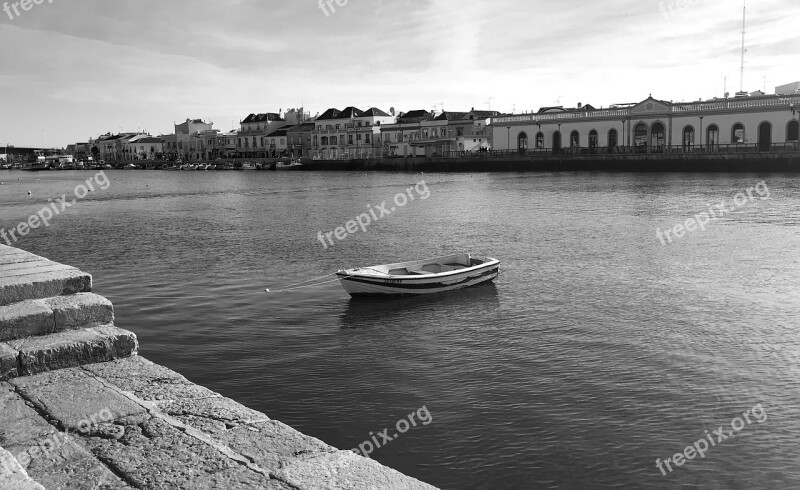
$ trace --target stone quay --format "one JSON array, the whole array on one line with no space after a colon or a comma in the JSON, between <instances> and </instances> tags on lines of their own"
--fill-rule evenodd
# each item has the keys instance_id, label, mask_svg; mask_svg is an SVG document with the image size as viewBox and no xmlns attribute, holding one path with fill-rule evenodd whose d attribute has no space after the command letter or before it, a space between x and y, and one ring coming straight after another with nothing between
<instances>
[{"instance_id":1,"label":"stone quay","mask_svg":"<svg viewBox=\"0 0 800 490\"><path fill-rule=\"evenodd\" d=\"M181 375L138 355L139 343L135 333L116 327L113 306L106 298L92 293L92 277L87 273L16 248L0 245L0 489L98 489L203 488L314 489L432 489L436 488L352 452L340 450L190 381Z\"/></svg>"}]
</instances>

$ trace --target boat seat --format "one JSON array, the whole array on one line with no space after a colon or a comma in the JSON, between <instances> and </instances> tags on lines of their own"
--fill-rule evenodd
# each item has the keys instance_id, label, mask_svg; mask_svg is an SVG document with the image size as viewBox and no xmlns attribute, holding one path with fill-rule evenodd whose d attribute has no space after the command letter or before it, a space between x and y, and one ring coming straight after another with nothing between
<instances>
[{"instance_id":1,"label":"boat seat","mask_svg":"<svg viewBox=\"0 0 800 490\"><path fill-rule=\"evenodd\" d=\"M423 271L430 273L438 273L442 272L442 266L439 264L426 264L420 269Z\"/></svg>"},{"instance_id":2,"label":"boat seat","mask_svg":"<svg viewBox=\"0 0 800 490\"><path fill-rule=\"evenodd\" d=\"M409 271L405 268L401 268L397 269L392 269L388 271L388 274L393 275L410 275Z\"/></svg>"}]
</instances>

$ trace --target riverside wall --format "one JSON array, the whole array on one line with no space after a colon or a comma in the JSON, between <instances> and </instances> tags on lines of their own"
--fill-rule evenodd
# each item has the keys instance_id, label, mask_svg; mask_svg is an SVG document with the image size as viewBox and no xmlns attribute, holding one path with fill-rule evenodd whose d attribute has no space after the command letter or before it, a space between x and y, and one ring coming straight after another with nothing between
<instances>
[{"instance_id":1,"label":"riverside wall","mask_svg":"<svg viewBox=\"0 0 800 490\"><path fill-rule=\"evenodd\" d=\"M344 160L304 160L304 170L315 171L392 171L415 172L569 172L592 171L621 172L711 172L715 173L738 172L800 172L800 152L788 153L760 154L696 154L587 155L509 156L469 156L453 158L403 157L391 158Z\"/></svg>"},{"instance_id":2,"label":"riverside wall","mask_svg":"<svg viewBox=\"0 0 800 490\"><path fill-rule=\"evenodd\" d=\"M206 488L311 489L431 489L435 488L352 452L339 450L206 388L192 383L180 374L139 356L136 334L116 326L113 306L107 299L92 293L92 276L76 269L15 248L0 245L0 489L21 490L51 488L92 489Z\"/></svg>"}]
</instances>

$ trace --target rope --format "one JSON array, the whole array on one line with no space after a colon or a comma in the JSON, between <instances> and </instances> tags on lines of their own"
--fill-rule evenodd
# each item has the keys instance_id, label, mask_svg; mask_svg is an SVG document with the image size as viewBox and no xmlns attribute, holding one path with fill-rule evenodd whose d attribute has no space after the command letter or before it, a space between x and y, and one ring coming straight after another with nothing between
<instances>
[{"instance_id":1,"label":"rope","mask_svg":"<svg viewBox=\"0 0 800 490\"><path fill-rule=\"evenodd\" d=\"M312 287L340 280L338 278L322 282L312 284L304 285L303 284L314 281L318 281L325 278L336 274L337 273L332 273L326 275L304 281L294 284L282 289L273 291L269 289L265 289L265 292L282 292L305 288Z\"/></svg>"}]
</instances>

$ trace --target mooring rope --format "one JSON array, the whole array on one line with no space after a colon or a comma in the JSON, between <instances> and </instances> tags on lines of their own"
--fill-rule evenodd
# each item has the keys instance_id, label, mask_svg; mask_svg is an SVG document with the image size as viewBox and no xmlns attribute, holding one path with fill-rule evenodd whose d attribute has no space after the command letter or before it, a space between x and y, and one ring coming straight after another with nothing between
<instances>
[{"instance_id":1,"label":"mooring rope","mask_svg":"<svg viewBox=\"0 0 800 490\"><path fill-rule=\"evenodd\" d=\"M279 290L275 290L265 289L265 292L270 292L274 293L279 292L284 292L299 289L311 287L337 281L339 280L338 278L326 281L316 283L312 284L304 285L303 284L310 282L318 281L325 278L336 274L337 273L332 273L326 275L300 282Z\"/></svg>"}]
</instances>

